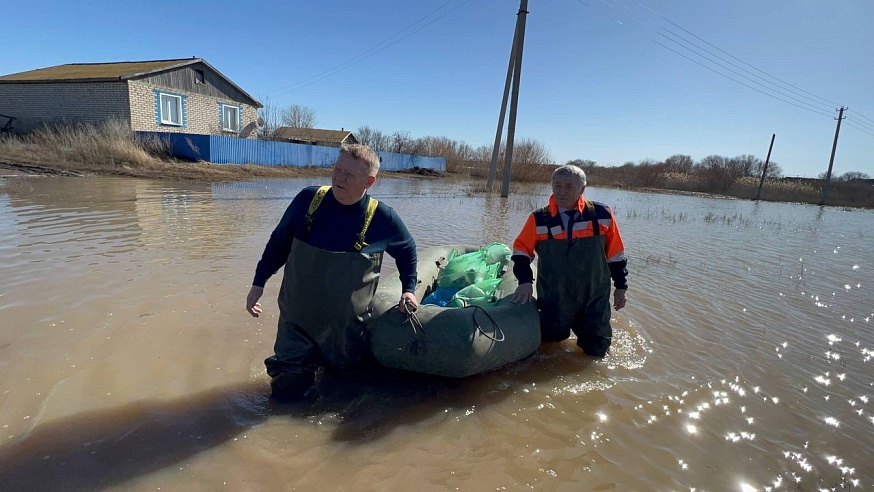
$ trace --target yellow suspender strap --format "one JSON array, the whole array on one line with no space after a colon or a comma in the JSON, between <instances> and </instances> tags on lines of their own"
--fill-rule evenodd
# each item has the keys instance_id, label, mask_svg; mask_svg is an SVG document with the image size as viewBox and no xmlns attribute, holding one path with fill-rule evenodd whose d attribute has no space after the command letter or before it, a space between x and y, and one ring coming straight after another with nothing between
<instances>
[{"instance_id":1,"label":"yellow suspender strap","mask_svg":"<svg viewBox=\"0 0 874 492\"><path fill-rule=\"evenodd\" d=\"M309 206L308 212L305 216L306 225L307 229L307 234L311 233L310 232L313 221L313 215L321 203L328 190L332 187L328 186L320 186L314 195Z\"/></svg>"},{"instance_id":2,"label":"yellow suspender strap","mask_svg":"<svg viewBox=\"0 0 874 492\"><path fill-rule=\"evenodd\" d=\"M358 235L356 243L354 245L356 251L360 251L362 248L367 246L367 243L364 241L366 232L371 222L378 204L377 200L371 197L370 196L367 208L364 223L361 231Z\"/></svg>"},{"instance_id":3,"label":"yellow suspender strap","mask_svg":"<svg viewBox=\"0 0 874 492\"><path fill-rule=\"evenodd\" d=\"M364 223L360 232L357 236L357 240L354 245L356 251L359 251L368 245L364 240L366 232L368 229L378 205L378 201L370 196L367 206ZM305 217L307 229L307 233L309 234L313 221L313 215L320 205L324 197L330 188L330 186L321 186L316 192L309 206L308 212Z\"/></svg>"}]
</instances>

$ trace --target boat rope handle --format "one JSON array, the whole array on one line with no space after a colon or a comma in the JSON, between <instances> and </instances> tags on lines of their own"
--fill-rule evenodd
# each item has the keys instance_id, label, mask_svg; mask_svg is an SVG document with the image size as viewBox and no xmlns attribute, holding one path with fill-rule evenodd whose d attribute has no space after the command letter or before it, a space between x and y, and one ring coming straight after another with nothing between
<instances>
[{"instance_id":1,"label":"boat rope handle","mask_svg":"<svg viewBox=\"0 0 874 492\"><path fill-rule=\"evenodd\" d=\"M473 319L475 325L477 330L484 336L489 339L496 342L501 342L505 340L505 336L502 330L488 312L484 309L482 307L473 305L468 307L474 308ZM495 328L494 333L500 333L500 338L496 338L485 332L476 320L476 313L481 310L487 316L494 326Z\"/></svg>"},{"instance_id":2,"label":"boat rope handle","mask_svg":"<svg viewBox=\"0 0 874 492\"><path fill-rule=\"evenodd\" d=\"M404 302L404 311L407 316L410 323L413 329L414 334L418 334L418 331L421 331L424 335L425 331L422 324L416 315L415 310L410 308L411 304L408 302Z\"/></svg>"}]
</instances>

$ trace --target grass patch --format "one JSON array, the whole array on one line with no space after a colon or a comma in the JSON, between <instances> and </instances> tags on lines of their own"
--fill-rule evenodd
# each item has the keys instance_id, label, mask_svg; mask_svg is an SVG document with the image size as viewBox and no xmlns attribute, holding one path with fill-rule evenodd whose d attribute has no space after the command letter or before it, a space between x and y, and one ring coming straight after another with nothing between
<instances>
[{"instance_id":1,"label":"grass patch","mask_svg":"<svg viewBox=\"0 0 874 492\"><path fill-rule=\"evenodd\" d=\"M166 143L155 137L139 138L129 128L125 122L109 121L98 126L85 124L45 127L25 135L3 135L0 139L0 167L26 173L76 175L112 175L181 180L216 181L229 181L263 177L330 176L330 169L323 168L288 166L264 166L248 164L236 165L217 165L206 162L189 162L170 157Z\"/></svg>"}]
</instances>

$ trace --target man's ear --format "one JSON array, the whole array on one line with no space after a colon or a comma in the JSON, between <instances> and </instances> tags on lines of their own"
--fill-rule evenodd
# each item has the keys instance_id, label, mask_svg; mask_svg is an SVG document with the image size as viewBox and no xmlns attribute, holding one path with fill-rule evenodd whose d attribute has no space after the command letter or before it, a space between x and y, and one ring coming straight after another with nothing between
<instances>
[{"instance_id":1,"label":"man's ear","mask_svg":"<svg viewBox=\"0 0 874 492\"><path fill-rule=\"evenodd\" d=\"M376 180L376 176L368 176L365 187L366 189L371 187L375 182Z\"/></svg>"}]
</instances>

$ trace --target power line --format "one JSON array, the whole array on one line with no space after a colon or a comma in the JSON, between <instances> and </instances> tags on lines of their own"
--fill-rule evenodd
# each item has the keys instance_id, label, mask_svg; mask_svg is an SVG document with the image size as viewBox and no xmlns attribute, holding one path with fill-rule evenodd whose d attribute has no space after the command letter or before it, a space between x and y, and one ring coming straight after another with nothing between
<instances>
[{"instance_id":1,"label":"power line","mask_svg":"<svg viewBox=\"0 0 874 492\"><path fill-rule=\"evenodd\" d=\"M693 49L683 45L672 39L668 38L661 33L658 33L667 39L690 51L716 65L755 84L760 86L767 90L775 92L798 103L817 109L822 109L811 105L811 104L794 97L781 92L758 81L734 70L711 58L701 54ZM750 87L731 77L725 76L733 81L740 83L745 86ZM801 109L813 110L805 107ZM655 43L660 45L664 47L661 43ZM803 106L796 105L795 105L799 107Z\"/></svg>"},{"instance_id":2,"label":"power line","mask_svg":"<svg viewBox=\"0 0 874 492\"><path fill-rule=\"evenodd\" d=\"M808 102L802 101L794 97L783 92L785 89L759 76L716 54L700 46L696 43L674 32L667 28L662 27L651 21L646 20L642 20L632 14L627 12L623 12L624 14L645 27L653 28L657 34L692 52L696 55L707 60L712 63L719 66L760 86L777 93L784 97L791 99L799 103L816 109L822 111L823 107L817 107ZM767 86L760 82L735 71L716 61L700 53L702 51L716 57L722 61L748 73L753 76L775 86L777 89ZM613 9L617 9L616 5L623 7L627 11L631 10L628 6L615 0L611 2L615 5L611 5L604 0L600 1ZM667 33L681 40L692 47L687 46L669 37L663 33ZM749 86L740 82L733 78L725 76L729 79L747 87ZM647 7L640 2L636 2L651 12L655 12ZM753 66L739 59L737 59L749 66ZM699 39L701 39L691 33L688 33ZM724 51L714 46L718 51ZM655 43L664 47L661 43ZM811 98L801 95L810 100ZM804 109L811 110L809 108ZM684 29L682 30L689 32Z\"/></svg>"},{"instance_id":3,"label":"power line","mask_svg":"<svg viewBox=\"0 0 874 492\"><path fill-rule=\"evenodd\" d=\"M654 39L650 38L652 42L709 70L734 82L773 98L807 111L824 116L833 117L824 107L829 103L838 104L805 90L768 73L715 46L663 16L658 17L722 53L784 85L779 85L742 67L668 28L660 26L654 22L646 19L642 20L630 12L630 7L616 0L599 0L606 6L621 13L646 28L652 29L657 34L706 61L759 86L771 92L766 92L713 68ZM701 53L706 53L748 74L754 78L746 76ZM637 4L652 13L658 15L655 11L638 1ZM608 16L613 21L624 26L623 22L615 18ZM589 4L581 0L576 1L591 8ZM673 40L669 35L683 41ZM857 112L856 116L867 118Z\"/></svg>"},{"instance_id":4,"label":"power line","mask_svg":"<svg viewBox=\"0 0 874 492\"><path fill-rule=\"evenodd\" d=\"M283 95L296 91L320 81L349 68L374 55L410 37L440 19L464 6L472 0L467 0L422 25L403 36L391 42L390 41L432 16L454 1L455 0L448 0L436 9L387 38L361 53L329 69L290 85L277 89L268 92L268 94Z\"/></svg>"},{"instance_id":5,"label":"power line","mask_svg":"<svg viewBox=\"0 0 874 492\"><path fill-rule=\"evenodd\" d=\"M846 125L856 130L866 134L870 136L874 136L874 131L870 131L854 125L848 122L845 122L845 126Z\"/></svg>"},{"instance_id":6,"label":"power line","mask_svg":"<svg viewBox=\"0 0 874 492\"><path fill-rule=\"evenodd\" d=\"M761 93L765 95L808 111L825 116L831 116L830 114L805 107L788 100L772 95L757 88L742 82L703 64L692 58L669 47L654 40L650 40L668 50L673 52L715 73L744 86Z\"/></svg>"},{"instance_id":7,"label":"power line","mask_svg":"<svg viewBox=\"0 0 874 492\"><path fill-rule=\"evenodd\" d=\"M701 38L668 19L660 15L662 19L703 42L712 47L738 61L767 76L801 92L807 94L827 103L830 105L840 105L840 104L814 94L809 92L764 71L727 52Z\"/></svg>"},{"instance_id":8,"label":"power line","mask_svg":"<svg viewBox=\"0 0 874 492\"><path fill-rule=\"evenodd\" d=\"M855 120L845 116L845 124L848 126L868 135L874 136L874 127L868 126L860 125L858 120Z\"/></svg>"},{"instance_id":9,"label":"power line","mask_svg":"<svg viewBox=\"0 0 874 492\"><path fill-rule=\"evenodd\" d=\"M858 118L857 119L858 114L852 114L847 116L849 120L850 118L853 122L862 126L868 127L873 130L874 130L874 123L871 123Z\"/></svg>"},{"instance_id":10,"label":"power line","mask_svg":"<svg viewBox=\"0 0 874 492\"><path fill-rule=\"evenodd\" d=\"M659 15L661 19L694 37L704 43L751 68L789 87L820 100L835 106L840 106L840 104L829 99L817 95L803 89L769 73L737 57L689 31L678 24L663 16ZM874 120L856 111L854 115L874 124ZM653 10L638 0L637 4L655 14ZM787 89L797 94L799 93L789 88ZM801 97L809 98L800 94Z\"/></svg>"},{"instance_id":11,"label":"power line","mask_svg":"<svg viewBox=\"0 0 874 492\"><path fill-rule=\"evenodd\" d=\"M326 74L331 75L336 72L338 68L343 67L348 64L353 64L363 59L362 57L401 34L415 25L421 22L440 10L454 0L448 0L430 13L405 27L399 31L361 53L329 69L302 80L290 85L269 91L268 93L278 92L290 88L296 88L297 86L313 80Z\"/></svg>"},{"instance_id":12,"label":"power line","mask_svg":"<svg viewBox=\"0 0 874 492\"><path fill-rule=\"evenodd\" d=\"M764 79L752 72L703 48L698 47L692 42L683 37L667 31L672 35L681 39L695 48L693 49L669 38L663 32L658 34L690 51L694 52L699 56L743 78L769 90L780 93L785 96L802 104L809 105L816 107L815 105L821 105L829 108L831 105L820 102L810 97L800 94L796 91L790 91L809 101L807 102L797 98L781 92L784 89ZM743 71L778 88L776 89L768 86L761 82L729 68L722 64L710 58L699 53L699 49Z\"/></svg>"},{"instance_id":13,"label":"power line","mask_svg":"<svg viewBox=\"0 0 874 492\"><path fill-rule=\"evenodd\" d=\"M859 113L860 112L855 112L855 115L860 117L865 120L874 124L874 119L872 119Z\"/></svg>"}]
</instances>

